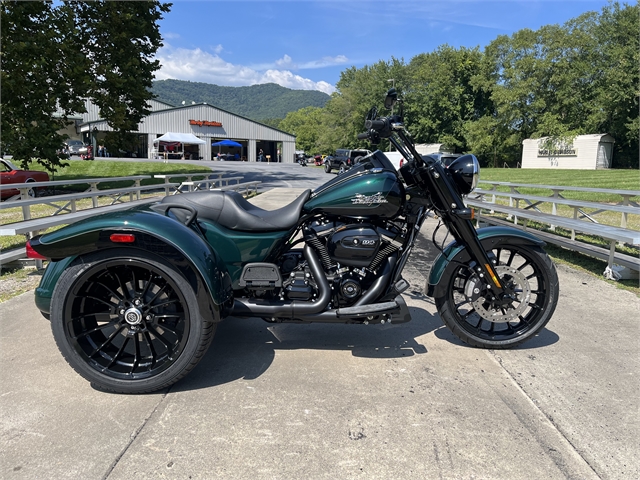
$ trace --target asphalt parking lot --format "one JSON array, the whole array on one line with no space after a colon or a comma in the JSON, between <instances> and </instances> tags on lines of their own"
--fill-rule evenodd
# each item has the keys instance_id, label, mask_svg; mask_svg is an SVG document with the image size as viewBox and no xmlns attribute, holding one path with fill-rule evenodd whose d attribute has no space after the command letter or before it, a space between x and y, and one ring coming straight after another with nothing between
<instances>
[{"instance_id":1,"label":"asphalt parking lot","mask_svg":"<svg viewBox=\"0 0 640 480\"><path fill-rule=\"evenodd\" d=\"M442 324L432 300L421 293L429 263L434 256L429 222L424 229L404 275L412 286L404 295L414 320L401 325L270 325L258 319L228 319L222 323L206 356L190 375L169 389L155 394L132 396L108 394L95 390L66 364L53 342L49 324L36 309L30 292L0 305L0 404L1 420L0 477L7 479L118 479L301 478L590 479L639 479L638 450L640 442L639 414L640 300L632 294L565 266L559 266L560 296L556 313L542 334L515 350L487 351L464 346ZM297 191L264 193L255 202L268 208L288 201Z\"/></svg>"}]
</instances>

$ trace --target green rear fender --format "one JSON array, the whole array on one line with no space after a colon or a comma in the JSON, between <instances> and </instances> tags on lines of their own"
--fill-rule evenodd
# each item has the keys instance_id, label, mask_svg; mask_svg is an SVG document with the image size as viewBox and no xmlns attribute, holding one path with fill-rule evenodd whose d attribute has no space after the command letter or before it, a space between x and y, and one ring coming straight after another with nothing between
<instances>
[{"instance_id":1,"label":"green rear fender","mask_svg":"<svg viewBox=\"0 0 640 480\"><path fill-rule=\"evenodd\" d=\"M519 244L544 246L545 242L533 235L525 231L508 227L497 226L495 227L487 227L476 230L478 237L485 250L490 250L501 244ZM444 272L450 265L455 266L467 263L471 259L464 245L460 245L455 241L446 246L435 260L430 271L428 282L427 293L428 296L434 296L438 288L446 288L440 285Z\"/></svg>"},{"instance_id":2,"label":"green rear fender","mask_svg":"<svg viewBox=\"0 0 640 480\"><path fill-rule=\"evenodd\" d=\"M36 303L41 312L48 313L52 294L58 279L64 270L75 262L90 258L96 252L116 248L139 249L156 255L176 268L188 281L198 296L201 312L205 317L219 320L225 315L220 307L232 297L231 281L225 265L220 256L197 232L170 217L149 210L129 210L100 216L73 224L58 231L35 238L32 243L35 250L45 256L52 259L44 274L36 293ZM112 233L132 233L136 237L133 243L115 243L110 240Z\"/></svg>"}]
</instances>

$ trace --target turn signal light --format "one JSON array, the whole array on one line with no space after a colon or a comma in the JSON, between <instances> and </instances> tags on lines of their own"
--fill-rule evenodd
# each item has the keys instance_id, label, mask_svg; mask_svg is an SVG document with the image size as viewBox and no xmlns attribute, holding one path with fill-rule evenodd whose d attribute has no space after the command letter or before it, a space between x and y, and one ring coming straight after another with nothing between
<instances>
[{"instance_id":1,"label":"turn signal light","mask_svg":"<svg viewBox=\"0 0 640 480\"><path fill-rule=\"evenodd\" d=\"M30 241L28 241L26 245L26 254L27 258L42 260L47 260L47 257L44 256L35 251L31 245Z\"/></svg>"},{"instance_id":2,"label":"turn signal light","mask_svg":"<svg viewBox=\"0 0 640 480\"><path fill-rule=\"evenodd\" d=\"M131 243L135 242L135 236L132 234L114 234L110 235L110 240L115 243Z\"/></svg>"}]
</instances>

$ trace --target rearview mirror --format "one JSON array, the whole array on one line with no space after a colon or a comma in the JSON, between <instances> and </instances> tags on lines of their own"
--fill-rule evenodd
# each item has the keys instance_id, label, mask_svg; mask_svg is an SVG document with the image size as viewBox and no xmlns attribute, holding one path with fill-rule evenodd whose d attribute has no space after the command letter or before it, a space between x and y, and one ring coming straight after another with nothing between
<instances>
[{"instance_id":1,"label":"rearview mirror","mask_svg":"<svg viewBox=\"0 0 640 480\"><path fill-rule=\"evenodd\" d=\"M395 88L390 88L387 93L384 103L385 108L389 109L393 108L393 107L397 101L398 97L398 96L397 92Z\"/></svg>"}]
</instances>

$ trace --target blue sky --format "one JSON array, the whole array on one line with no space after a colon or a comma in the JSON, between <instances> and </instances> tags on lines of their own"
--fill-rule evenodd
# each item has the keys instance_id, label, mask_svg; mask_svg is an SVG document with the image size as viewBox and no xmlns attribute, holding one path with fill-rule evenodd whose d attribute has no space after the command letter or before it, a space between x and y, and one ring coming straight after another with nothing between
<instances>
[{"instance_id":1,"label":"blue sky","mask_svg":"<svg viewBox=\"0 0 640 480\"><path fill-rule=\"evenodd\" d=\"M537 29L546 24L561 24L587 11L598 11L607 4L607 0L507 0L499 1L465 0L434 1L372 0L287 0L277 1L205 0L195 1L173 0L173 8L159 24L165 45L156 54L163 67L156 74L157 80L170 78L210 83L226 86L241 86L271 82L295 89L312 89L332 93L342 71L350 66L361 67L392 58L402 58L408 63L416 54L434 51L442 43L457 47L484 47L499 35L509 35L523 28Z\"/></svg>"}]
</instances>

